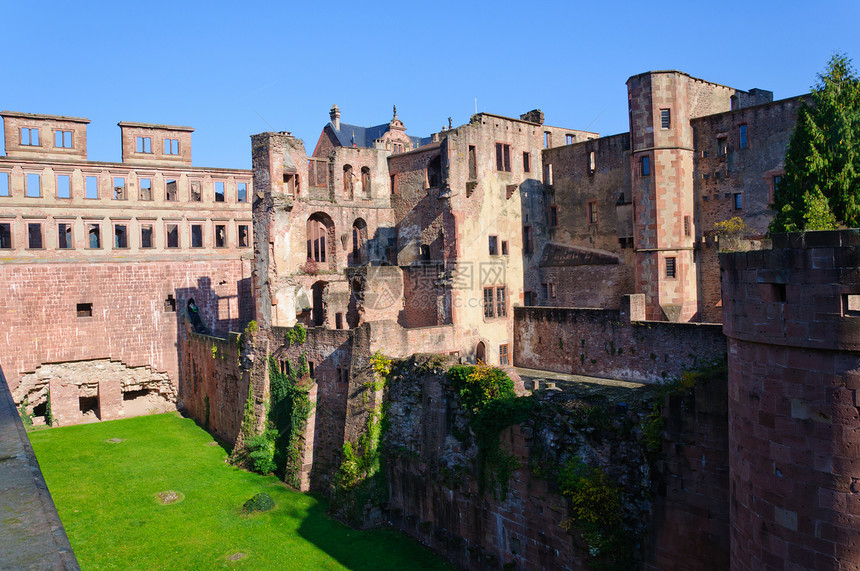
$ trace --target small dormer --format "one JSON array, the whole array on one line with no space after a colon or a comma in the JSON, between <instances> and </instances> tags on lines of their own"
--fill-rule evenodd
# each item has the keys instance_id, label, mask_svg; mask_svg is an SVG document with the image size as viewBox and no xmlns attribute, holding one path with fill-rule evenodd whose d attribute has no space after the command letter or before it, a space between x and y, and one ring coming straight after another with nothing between
<instances>
[{"instance_id":1,"label":"small dormer","mask_svg":"<svg viewBox=\"0 0 860 571\"><path fill-rule=\"evenodd\" d=\"M122 163L145 164L155 163L159 164L172 163L184 166L190 166L192 162L191 149L191 133L195 130L191 127L127 122L120 122L122 146Z\"/></svg>"},{"instance_id":2,"label":"small dormer","mask_svg":"<svg viewBox=\"0 0 860 571\"><path fill-rule=\"evenodd\" d=\"M84 118L3 111L0 114L4 122L4 137L7 156L17 158L63 160L87 160L87 125L90 121Z\"/></svg>"}]
</instances>

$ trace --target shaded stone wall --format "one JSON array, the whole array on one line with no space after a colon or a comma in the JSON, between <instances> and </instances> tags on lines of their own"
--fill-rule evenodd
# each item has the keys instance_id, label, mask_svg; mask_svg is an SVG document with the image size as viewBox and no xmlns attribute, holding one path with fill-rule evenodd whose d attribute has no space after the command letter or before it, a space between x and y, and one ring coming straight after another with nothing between
<instances>
[{"instance_id":1,"label":"shaded stone wall","mask_svg":"<svg viewBox=\"0 0 860 571\"><path fill-rule=\"evenodd\" d=\"M860 231L854 230L774 235L772 250L720 255L724 308L724 331L729 340L729 441L731 496L731 569L783 568L792 565L804 568L833 569L856 568L860 557L857 484L860 480L860 289Z\"/></svg>"}]
</instances>

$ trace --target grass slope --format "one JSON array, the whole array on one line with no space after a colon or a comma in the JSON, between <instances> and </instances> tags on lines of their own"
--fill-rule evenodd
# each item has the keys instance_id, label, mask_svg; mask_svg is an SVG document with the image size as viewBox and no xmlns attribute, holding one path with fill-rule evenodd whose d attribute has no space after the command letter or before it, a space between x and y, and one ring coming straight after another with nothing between
<instances>
[{"instance_id":1,"label":"grass slope","mask_svg":"<svg viewBox=\"0 0 860 571\"><path fill-rule=\"evenodd\" d=\"M237 567L251 569L451 569L432 553L408 538L390 530L356 531L328 518L321 500L289 490L274 477L265 477L242 471L223 462L227 454L221 447L211 445L212 437L191 421L173 413L39 431L29 436L78 560L84 569L210 569ZM242 504L258 492L269 493L277 506L272 511L248 516L242 514ZM182 501L162 506L155 495L169 489L185 495ZM236 554L246 554L238 560L228 559ZM112 444L109 439L123 439Z\"/></svg>"}]
</instances>

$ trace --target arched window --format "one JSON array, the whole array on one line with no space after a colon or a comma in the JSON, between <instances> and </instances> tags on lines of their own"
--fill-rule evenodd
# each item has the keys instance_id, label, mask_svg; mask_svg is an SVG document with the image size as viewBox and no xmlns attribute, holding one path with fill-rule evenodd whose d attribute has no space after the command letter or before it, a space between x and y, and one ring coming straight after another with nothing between
<instances>
[{"instance_id":1,"label":"arched window","mask_svg":"<svg viewBox=\"0 0 860 571\"><path fill-rule=\"evenodd\" d=\"M363 248L367 240L367 224L363 219L359 218L354 221L352 232L352 263L357 265L365 262L366 256L363 250Z\"/></svg>"},{"instance_id":2,"label":"arched window","mask_svg":"<svg viewBox=\"0 0 860 571\"><path fill-rule=\"evenodd\" d=\"M427 172L428 188L438 188L441 184L441 160L440 156L437 156L428 163Z\"/></svg>"},{"instance_id":3,"label":"arched window","mask_svg":"<svg viewBox=\"0 0 860 571\"><path fill-rule=\"evenodd\" d=\"M354 187L353 175L353 171L352 166L347 164L343 168L343 184L344 196L349 200L353 199Z\"/></svg>"},{"instance_id":4,"label":"arched window","mask_svg":"<svg viewBox=\"0 0 860 571\"><path fill-rule=\"evenodd\" d=\"M307 258L321 263L328 262L333 266L335 259L335 242L331 239L334 235L334 226L333 222L329 216L322 212L317 212L310 216L306 225L307 249Z\"/></svg>"},{"instance_id":5,"label":"arched window","mask_svg":"<svg viewBox=\"0 0 860 571\"><path fill-rule=\"evenodd\" d=\"M367 167L362 167L361 172L361 178L362 190L365 198L371 198L371 178L370 169Z\"/></svg>"}]
</instances>

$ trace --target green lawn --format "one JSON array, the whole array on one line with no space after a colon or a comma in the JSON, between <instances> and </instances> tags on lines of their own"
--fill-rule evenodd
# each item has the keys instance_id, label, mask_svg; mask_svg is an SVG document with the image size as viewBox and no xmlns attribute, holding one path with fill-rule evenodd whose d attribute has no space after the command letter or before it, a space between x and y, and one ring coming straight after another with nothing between
<instances>
[{"instance_id":1,"label":"green lawn","mask_svg":"<svg viewBox=\"0 0 860 571\"><path fill-rule=\"evenodd\" d=\"M325 504L316 498L286 489L277 479L244 472L225 463L226 452L192 421L174 413L38 431L29 436L73 548L83 569L204 569L238 567L252 569L451 569L437 557L411 539L389 530L355 531L325 516ZM242 503L262 490L271 495L276 505L275 510L250 516L242 515ZM183 501L162 506L156 494L170 490L184 494Z\"/></svg>"}]
</instances>

